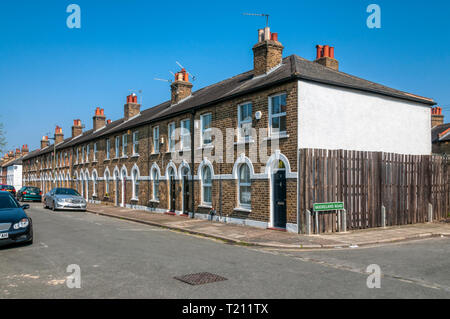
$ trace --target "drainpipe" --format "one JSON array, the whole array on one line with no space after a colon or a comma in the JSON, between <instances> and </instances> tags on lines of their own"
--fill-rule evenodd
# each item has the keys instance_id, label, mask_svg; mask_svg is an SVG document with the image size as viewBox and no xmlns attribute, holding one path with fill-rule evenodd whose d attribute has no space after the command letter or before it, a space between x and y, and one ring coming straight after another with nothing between
<instances>
[{"instance_id":1,"label":"drainpipe","mask_svg":"<svg viewBox=\"0 0 450 319\"><path fill-rule=\"evenodd\" d=\"M194 165L195 157L194 155L195 147L194 143L195 139L195 132L194 128L195 114L195 110L191 110L191 124L190 122L191 129L190 127L191 133L191 184L191 195L190 193L191 201L191 207L192 217L193 219L195 215L194 208L195 210L195 205L194 200L195 202L194 183L194 175L195 163Z\"/></svg>"}]
</instances>

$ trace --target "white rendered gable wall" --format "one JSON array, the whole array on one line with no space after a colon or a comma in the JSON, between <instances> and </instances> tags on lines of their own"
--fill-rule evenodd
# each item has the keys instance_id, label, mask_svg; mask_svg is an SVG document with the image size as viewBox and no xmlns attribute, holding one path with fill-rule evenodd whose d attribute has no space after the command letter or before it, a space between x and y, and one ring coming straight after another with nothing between
<instances>
[{"instance_id":1,"label":"white rendered gable wall","mask_svg":"<svg viewBox=\"0 0 450 319\"><path fill-rule=\"evenodd\" d=\"M423 104L355 90L306 81L298 81L298 144L300 148L343 149L365 151L380 151L404 154L423 155L431 155L431 129L430 106Z\"/></svg>"}]
</instances>

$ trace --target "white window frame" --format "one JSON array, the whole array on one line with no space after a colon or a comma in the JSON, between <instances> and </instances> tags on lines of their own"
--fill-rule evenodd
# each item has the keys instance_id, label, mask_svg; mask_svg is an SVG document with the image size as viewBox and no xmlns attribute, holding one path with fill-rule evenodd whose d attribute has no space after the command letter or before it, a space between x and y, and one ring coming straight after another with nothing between
<instances>
[{"instance_id":1,"label":"white window frame","mask_svg":"<svg viewBox=\"0 0 450 319\"><path fill-rule=\"evenodd\" d=\"M88 163L89 163L90 144L87 144L86 147L86 157L85 162Z\"/></svg>"},{"instance_id":2,"label":"white window frame","mask_svg":"<svg viewBox=\"0 0 450 319\"><path fill-rule=\"evenodd\" d=\"M133 155L134 156L138 156L139 154L139 149L137 153L136 151L136 147L139 148L139 131L135 131L132 133L133 147L133 151L132 149Z\"/></svg>"},{"instance_id":3,"label":"white window frame","mask_svg":"<svg viewBox=\"0 0 450 319\"><path fill-rule=\"evenodd\" d=\"M85 157L85 146L82 146L82 154L81 163L84 163Z\"/></svg>"},{"instance_id":4,"label":"white window frame","mask_svg":"<svg viewBox=\"0 0 450 319\"><path fill-rule=\"evenodd\" d=\"M120 136L116 136L115 139L115 158L119 158L120 154L119 151L120 153Z\"/></svg>"},{"instance_id":5,"label":"white window frame","mask_svg":"<svg viewBox=\"0 0 450 319\"><path fill-rule=\"evenodd\" d=\"M251 196L250 199L250 204L245 203L241 203L241 187L250 187L250 195L251 193L251 186L252 182L251 181L250 168L248 164L246 163L242 163L238 168L238 190L237 192L238 196L237 201L238 199L238 207L243 208L249 210L251 209ZM241 182L241 168L242 170L244 166L246 166L248 170L250 183Z\"/></svg>"},{"instance_id":6,"label":"white window frame","mask_svg":"<svg viewBox=\"0 0 450 319\"><path fill-rule=\"evenodd\" d=\"M94 171L92 175L93 185L93 192L92 196L97 196L97 192L98 178L97 173Z\"/></svg>"},{"instance_id":7,"label":"white window frame","mask_svg":"<svg viewBox=\"0 0 450 319\"><path fill-rule=\"evenodd\" d=\"M174 122L172 122L168 124L168 152L174 152L175 150L175 135L176 123Z\"/></svg>"},{"instance_id":8,"label":"white window frame","mask_svg":"<svg viewBox=\"0 0 450 319\"><path fill-rule=\"evenodd\" d=\"M244 124L250 123L251 128L252 127L253 113L253 107L252 102L246 102L238 105L238 110L237 108L238 116L238 141L246 141L251 140L252 136L250 131L250 135L246 136L243 136L241 135L243 123ZM242 120L241 115L241 108L248 105L250 105L251 110L250 119L251 120Z\"/></svg>"},{"instance_id":9,"label":"white window frame","mask_svg":"<svg viewBox=\"0 0 450 319\"><path fill-rule=\"evenodd\" d=\"M77 146L76 153L76 164L78 164L79 160L79 149Z\"/></svg>"},{"instance_id":10,"label":"white window frame","mask_svg":"<svg viewBox=\"0 0 450 319\"><path fill-rule=\"evenodd\" d=\"M153 126L153 154L158 154L159 152L159 126L155 126L154 128Z\"/></svg>"},{"instance_id":11,"label":"white window frame","mask_svg":"<svg viewBox=\"0 0 450 319\"><path fill-rule=\"evenodd\" d=\"M109 189L110 175L108 169L105 173L105 194L108 194L109 196Z\"/></svg>"},{"instance_id":12,"label":"white window frame","mask_svg":"<svg viewBox=\"0 0 450 319\"><path fill-rule=\"evenodd\" d=\"M127 155L128 139L128 133L127 135L126 133L122 135L122 157L126 157Z\"/></svg>"},{"instance_id":13,"label":"white window frame","mask_svg":"<svg viewBox=\"0 0 450 319\"><path fill-rule=\"evenodd\" d=\"M201 197L202 205L209 206L213 205L212 204L212 170L210 166L207 165L202 167L201 184ZM210 191L211 197L211 201L206 201L205 198L205 187L207 187L211 189L211 193ZM205 183L205 175L206 177L205 170L208 169L211 177L211 182L209 183Z\"/></svg>"},{"instance_id":14,"label":"white window frame","mask_svg":"<svg viewBox=\"0 0 450 319\"><path fill-rule=\"evenodd\" d=\"M96 141L93 145L93 161L96 162L97 160L97 155L98 151L97 147L97 143Z\"/></svg>"},{"instance_id":15,"label":"white window frame","mask_svg":"<svg viewBox=\"0 0 450 319\"><path fill-rule=\"evenodd\" d=\"M106 141L106 159L108 159L109 161L110 157L110 138L107 138Z\"/></svg>"},{"instance_id":16,"label":"white window frame","mask_svg":"<svg viewBox=\"0 0 450 319\"><path fill-rule=\"evenodd\" d=\"M210 143L204 143L204 136L205 132L213 130L212 129L212 113L210 112L211 113L206 113L201 115L200 117L201 133L201 141L200 145L203 146L207 146L212 145L212 138ZM210 119L211 126L210 128L204 129L204 123L203 125L204 118L208 117L209 115L211 119L211 121Z\"/></svg>"},{"instance_id":17,"label":"white window frame","mask_svg":"<svg viewBox=\"0 0 450 319\"><path fill-rule=\"evenodd\" d=\"M159 201L159 183L160 177L156 168L155 167L152 171L152 197L154 201Z\"/></svg>"},{"instance_id":18,"label":"white window frame","mask_svg":"<svg viewBox=\"0 0 450 319\"><path fill-rule=\"evenodd\" d=\"M287 101L287 95L284 91L283 93L279 93L268 97L268 105L269 111L268 109L269 117L269 136L281 136L286 135L287 131L280 131L276 133L275 134L272 130L272 119L276 117L286 117L286 122L287 120L287 116L286 112L276 113L277 114L272 114L272 98L275 98L280 96L285 95ZM286 109L287 111L287 107L286 105ZM286 124L287 126L287 121Z\"/></svg>"},{"instance_id":19,"label":"white window frame","mask_svg":"<svg viewBox=\"0 0 450 319\"><path fill-rule=\"evenodd\" d=\"M138 200L138 196L136 186L139 188L138 171L135 167L132 171L132 200Z\"/></svg>"},{"instance_id":20,"label":"white window frame","mask_svg":"<svg viewBox=\"0 0 450 319\"><path fill-rule=\"evenodd\" d=\"M180 141L181 149L184 150L189 150L190 148L191 141L190 130L190 120L189 118L181 121L180 126ZM188 141L187 145L185 145L184 140L187 139ZM188 123L188 127L186 128L184 124L187 123Z\"/></svg>"}]
</instances>

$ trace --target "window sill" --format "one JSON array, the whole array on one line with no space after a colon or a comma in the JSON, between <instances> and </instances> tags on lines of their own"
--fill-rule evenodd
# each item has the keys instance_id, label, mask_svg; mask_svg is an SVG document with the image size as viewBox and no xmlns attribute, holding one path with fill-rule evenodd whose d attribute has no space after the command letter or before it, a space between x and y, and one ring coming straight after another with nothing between
<instances>
[{"instance_id":1,"label":"window sill","mask_svg":"<svg viewBox=\"0 0 450 319\"><path fill-rule=\"evenodd\" d=\"M120 157L115 157L111 160L118 160L119 158Z\"/></svg>"},{"instance_id":2,"label":"window sill","mask_svg":"<svg viewBox=\"0 0 450 319\"><path fill-rule=\"evenodd\" d=\"M234 141L234 145L250 144L255 143L255 140L251 139L245 139L247 140L242 140L235 142Z\"/></svg>"},{"instance_id":3,"label":"window sill","mask_svg":"<svg viewBox=\"0 0 450 319\"><path fill-rule=\"evenodd\" d=\"M214 147L214 145L210 144L206 144L208 145L203 145L199 147L197 147L197 150L208 149L213 149Z\"/></svg>"},{"instance_id":4,"label":"window sill","mask_svg":"<svg viewBox=\"0 0 450 319\"><path fill-rule=\"evenodd\" d=\"M160 201L158 200L153 199L149 201L152 203L160 203Z\"/></svg>"},{"instance_id":5,"label":"window sill","mask_svg":"<svg viewBox=\"0 0 450 319\"><path fill-rule=\"evenodd\" d=\"M149 155L158 155L161 153L159 152L154 152Z\"/></svg>"},{"instance_id":6,"label":"window sill","mask_svg":"<svg viewBox=\"0 0 450 319\"><path fill-rule=\"evenodd\" d=\"M197 207L201 208L205 208L212 209L212 205L204 204L202 204Z\"/></svg>"},{"instance_id":7,"label":"window sill","mask_svg":"<svg viewBox=\"0 0 450 319\"><path fill-rule=\"evenodd\" d=\"M234 208L234 211L249 213L250 213L253 211L249 208L239 207L235 207L237 208Z\"/></svg>"},{"instance_id":8,"label":"window sill","mask_svg":"<svg viewBox=\"0 0 450 319\"><path fill-rule=\"evenodd\" d=\"M139 154L134 154L130 157L132 158L136 158L140 156Z\"/></svg>"},{"instance_id":9,"label":"window sill","mask_svg":"<svg viewBox=\"0 0 450 319\"><path fill-rule=\"evenodd\" d=\"M111 159L110 158L106 158L105 160L104 158L104 162L110 161Z\"/></svg>"},{"instance_id":10,"label":"window sill","mask_svg":"<svg viewBox=\"0 0 450 319\"><path fill-rule=\"evenodd\" d=\"M136 198L132 198L129 200L134 201L138 201L140 199Z\"/></svg>"},{"instance_id":11,"label":"window sill","mask_svg":"<svg viewBox=\"0 0 450 319\"><path fill-rule=\"evenodd\" d=\"M121 156L120 159L126 159L129 157L125 155L123 156Z\"/></svg>"},{"instance_id":12,"label":"window sill","mask_svg":"<svg viewBox=\"0 0 450 319\"><path fill-rule=\"evenodd\" d=\"M276 140L280 139L289 138L289 135L285 133L281 133L281 134L270 136L263 139L264 141L271 140Z\"/></svg>"}]
</instances>

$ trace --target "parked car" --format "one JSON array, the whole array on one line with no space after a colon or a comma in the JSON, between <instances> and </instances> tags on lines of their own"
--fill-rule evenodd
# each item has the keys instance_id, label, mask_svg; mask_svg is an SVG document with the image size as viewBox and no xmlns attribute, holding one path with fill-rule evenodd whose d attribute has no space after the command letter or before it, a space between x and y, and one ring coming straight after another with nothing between
<instances>
[{"instance_id":1,"label":"parked car","mask_svg":"<svg viewBox=\"0 0 450 319\"><path fill-rule=\"evenodd\" d=\"M19 202L28 201L39 201L39 203L42 199L42 194L41 190L37 187L27 186L23 186L17 193L16 197Z\"/></svg>"},{"instance_id":2,"label":"parked car","mask_svg":"<svg viewBox=\"0 0 450 319\"><path fill-rule=\"evenodd\" d=\"M16 191L14 186L4 184L0 184L0 191L6 191L10 193L15 197L16 195Z\"/></svg>"},{"instance_id":3,"label":"parked car","mask_svg":"<svg viewBox=\"0 0 450 319\"><path fill-rule=\"evenodd\" d=\"M33 241L33 230L31 218L26 214L24 210L30 207L28 204L21 206L17 200L8 192L4 191L0 191L0 246L17 243L27 243L31 244Z\"/></svg>"},{"instance_id":4,"label":"parked car","mask_svg":"<svg viewBox=\"0 0 450 319\"><path fill-rule=\"evenodd\" d=\"M77 210L86 211L87 203L86 201L76 190L68 188L55 188L46 194L45 194L43 202L44 204L44 208L50 208L55 211L60 209L63 210Z\"/></svg>"}]
</instances>

